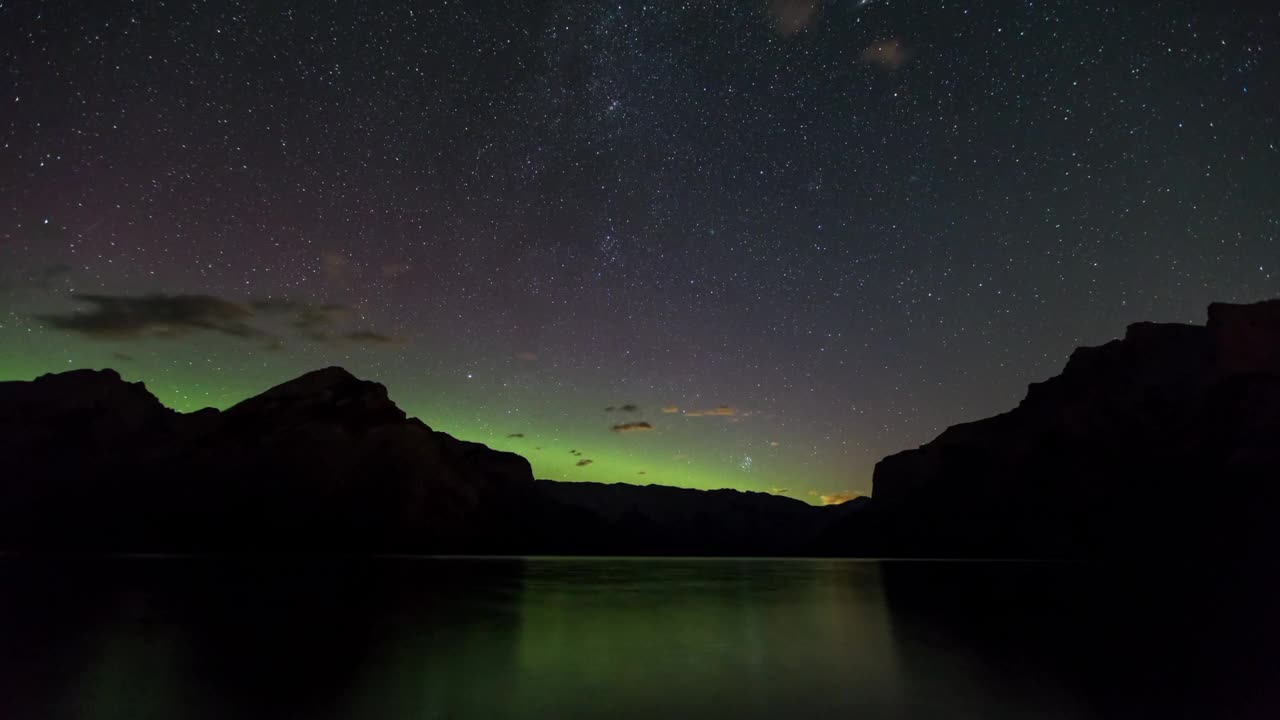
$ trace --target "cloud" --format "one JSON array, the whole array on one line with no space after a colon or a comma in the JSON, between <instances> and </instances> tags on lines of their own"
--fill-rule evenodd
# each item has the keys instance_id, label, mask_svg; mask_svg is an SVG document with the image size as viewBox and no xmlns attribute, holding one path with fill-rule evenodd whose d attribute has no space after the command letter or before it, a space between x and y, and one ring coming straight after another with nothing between
<instances>
[{"instance_id":1,"label":"cloud","mask_svg":"<svg viewBox=\"0 0 1280 720\"><path fill-rule=\"evenodd\" d=\"M318 342L327 342L333 340L332 333L335 327L346 322L354 313L347 307L335 304L313 304L280 298L252 299L249 306L254 310L265 315L291 315L290 325L306 338Z\"/></svg>"},{"instance_id":2,"label":"cloud","mask_svg":"<svg viewBox=\"0 0 1280 720\"><path fill-rule=\"evenodd\" d=\"M914 51L906 47L897 39L890 39L877 42L869 46L862 51L861 58L862 63L873 65L890 70L895 70L906 64L914 56Z\"/></svg>"},{"instance_id":3,"label":"cloud","mask_svg":"<svg viewBox=\"0 0 1280 720\"><path fill-rule=\"evenodd\" d=\"M290 315L289 325L305 338L314 342L337 345L350 344L373 346L387 346L403 344L400 339L369 329L339 330L340 326L347 324L355 315L355 311L346 306L337 304L313 304L281 298L253 299L249 306L264 315Z\"/></svg>"},{"instance_id":4,"label":"cloud","mask_svg":"<svg viewBox=\"0 0 1280 720\"><path fill-rule=\"evenodd\" d=\"M71 274L75 269L70 265L65 263L53 263L40 269L36 277L36 282L40 287L44 288L48 287L58 280Z\"/></svg>"},{"instance_id":5,"label":"cloud","mask_svg":"<svg viewBox=\"0 0 1280 720\"><path fill-rule=\"evenodd\" d=\"M723 405L713 409L697 411L691 411L684 413L688 417L701 417L706 416L733 417L737 415L737 411L731 407Z\"/></svg>"},{"instance_id":6,"label":"cloud","mask_svg":"<svg viewBox=\"0 0 1280 720\"><path fill-rule=\"evenodd\" d=\"M842 491L829 494L817 494L823 505L839 505L857 498L862 497L861 493L854 491Z\"/></svg>"},{"instance_id":7,"label":"cloud","mask_svg":"<svg viewBox=\"0 0 1280 720\"><path fill-rule=\"evenodd\" d=\"M533 352L522 351L520 352L515 352L514 357L519 360L527 362L536 362L538 359L538 355Z\"/></svg>"},{"instance_id":8,"label":"cloud","mask_svg":"<svg viewBox=\"0 0 1280 720\"><path fill-rule=\"evenodd\" d=\"M512 433L505 436L508 438L524 438L526 434L522 433Z\"/></svg>"},{"instance_id":9,"label":"cloud","mask_svg":"<svg viewBox=\"0 0 1280 720\"><path fill-rule=\"evenodd\" d=\"M647 473L646 471L642 470L638 471L637 470L637 475L646 475Z\"/></svg>"},{"instance_id":10,"label":"cloud","mask_svg":"<svg viewBox=\"0 0 1280 720\"><path fill-rule=\"evenodd\" d=\"M401 344L400 339L370 330L357 330L346 333L341 336L344 340L358 344L373 345L396 345Z\"/></svg>"},{"instance_id":11,"label":"cloud","mask_svg":"<svg viewBox=\"0 0 1280 720\"><path fill-rule=\"evenodd\" d=\"M305 336L316 341L326 341L330 339L329 332L334 326L342 322L349 314L349 310L343 306L333 305L304 305L299 308L292 325Z\"/></svg>"},{"instance_id":12,"label":"cloud","mask_svg":"<svg viewBox=\"0 0 1280 720\"><path fill-rule=\"evenodd\" d=\"M605 408L605 412L614 412L614 411L631 413L638 412L640 408L635 404L628 403L618 406L609 406Z\"/></svg>"},{"instance_id":13,"label":"cloud","mask_svg":"<svg viewBox=\"0 0 1280 720\"><path fill-rule=\"evenodd\" d=\"M285 317L289 327L305 338L316 342L337 345L389 346L401 343L397 338L369 329L347 329L343 327L355 314L349 307L333 304L313 304L278 298L254 299L245 303L199 294L123 296L91 294L74 294L73 299L90 306L88 310L57 314L36 315L37 319L56 329L81 334L92 339L119 341L152 338L176 338L199 332L213 333L243 339L266 340L265 350L282 350L283 344L278 334L263 328L258 322Z\"/></svg>"},{"instance_id":14,"label":"cloud","mask_svg":"<svg viewBox=\"0 0 1280 720\"><path fill-rule=\"evenodd\" d=\"M771 448L775 448L779 447L781 443L776 441L771 441L770 440L769 445Z\"/></svg>"},{"instance_id":15,"label":"cloud","mask_svg":"<svg viewBox=\"0 0 1280 720\"><path fill-rule=\"evenodd\" d=\"M576 462L575 466L580 467L584 467L593 463L593 460L584 458Z\"/></svg>"},{"instance_id":16,"label":"cloud","mask_svg":"<svg viewBox=\"0 0 1280 720\"><path fill-rule=\"evenodd\" d=\"M180 337L195 332L211 332L239 338L263 338L267 334L249 324L255 314L243 305L207 295L176 295L154 294L134 297L90 294L74 294L74 300L91 306L89 310L60 314L36 315L38 319L56 329L77 333L96 340L131 340L151 337L164 338Z\"/></svg>"},{"instance_id":17,"label":"cloud","mask_svg":"<svg viewBox=\"0 0 1280 720\"><path fill-rule=\"evenodd\" d=\"M117 352L113 352L112 355L113 359L118 360L124 362L133 362L137 359L132 356L125 353Z\"/></svg>"},{"instance_id":18,"label":"cloud","mask_svg":"<svg viewBox=\"0 0 1280 720\"><path fill-rule=\"evenodd\" d=\"M284 298L276 298L269 297L265 298L256 298L249 300L248 305L253 311L265 314L285 314L297 312L306 307L307 304Z\"/></svg>"},{"instance_id":19,"label":"cloud","mask_svg":"<svg viewBox=\"0 0 1280 720\"><path fill-rule=\"evenodd\" d=\"M677 406L666 406L661 408L661 411L666 414L678 413L681 409Z\"/></svg>"},{"instance_id":20,"label":"cloud","mask_svg":"<svg viewBox=\"0 0 1280 720\"><path fill-rule=\"evenodd\" d=\"M74 268L70 265L66 263L53 263L42 268L39 272L40 277L51 280L73 272Z\"/></svg>"},{"instance_id":21,"label":"cloud","mask_svg":"<svg viewBox=\"0 0 1280 720\"><path fill-rule=\"evenodd\" d=\"M769 12L771 16L776 30L781 34L788 37L805 30L811 24L818 14L819 4L818 0L769 0Z\"/></svg>"},{"instance_id":22,"label":"cloud","mask_svg":"<svg viewBox=\"0 0 1280 720\"><path fill-rule=\"evenodd\" d=\"M654 431L654 426L647 422L642 421L640 422L631 422L613 425L610 429L614 433L642 432Z\"/></svg>"},{"instance_id":23,"label":"cloud","mask_svg":"<svg viewBox=\"0 0 1280 720\"><path fill-rule=\"evenodd\" d=\"M769 490L770 494L781 495L786 494L790 492L790 488L780 488L774 487Z\"/></svg>"},{"instance_id":24,"label":"cloud","mask_svg":"<svg viewBox=\"0 0 1280 720\"><path fill-rule=\"evenodd\" d=\"M581 456L582 454L581 452L575 449L570 449L569 452L572 455L577 456Z\"/></svg>"},{"instance_id":25,"label":"cloud","mask_svg":"<svg viewBox=\"0 0 1280 720\"><path fill-rule=\"evenodd\" d=\"M68 264L59 262L47 265L29 272L23 278L17 278L15 274L8 276L0 272L0 290L22 289L39 290L50 290L73 273L75 268Z\"/></svg>"}]
</instances>

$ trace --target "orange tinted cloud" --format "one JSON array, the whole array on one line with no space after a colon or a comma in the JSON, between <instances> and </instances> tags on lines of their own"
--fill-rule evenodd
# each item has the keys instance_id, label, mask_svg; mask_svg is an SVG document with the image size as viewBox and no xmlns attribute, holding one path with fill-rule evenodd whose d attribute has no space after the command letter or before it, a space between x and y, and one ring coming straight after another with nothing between
<instances>
[{"instance_id":1,"label":"orange tinted cloud","mask_svg":"<svg viewBox=\"0 0 1280 720\"><path fill-rule=\"evenodd\" d=\"M862 496L861 494L855 491L842 491L829 494L821 494L819 497L823 505L839 505Z\"/></svg>"},{"instance_id":2,"label":"orange tinted cloud","mask_svg":"<svg viewBox=\"0 0 1280 720\"><path fill-rule=\"evenodd\" d=\"M677 406L666 406L661 409L663 413L668 414L678 413L681 409Z\"/></svg>"},{"instance_id":3,"label":"orange tinted cloud","mask_svg":"<svg viewBox=\"0 0 1280 720\"><path fill-rule=\"evenodd\" d=\"M687 412L685 416L692 417L715 416L726 417L733 417L737 414L736 410L728 406L720 406L713 409Z\"/></svg>"},{"instance_id":4,"label":"orange tinted cloud","mask_svg":"<svg viewBox=\"0 0 1280 720\"><path fill-rule=\"evenodd\" d=\"M649 422L632 422L614 425L609 429L616 433L639 432L647 432L655 429Z\"/></svg>"}]
</instances>

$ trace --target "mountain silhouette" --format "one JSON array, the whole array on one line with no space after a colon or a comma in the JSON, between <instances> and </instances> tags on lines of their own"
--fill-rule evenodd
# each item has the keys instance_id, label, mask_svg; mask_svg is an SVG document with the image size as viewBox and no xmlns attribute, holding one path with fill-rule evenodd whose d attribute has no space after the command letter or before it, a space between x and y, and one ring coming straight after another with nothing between
<instances>
[{"instance_id":1,"label":"mountain silhouette","mask_svg":"<svg viewBox=\"0 0 1280 720\"><path fill-rule=\"evenodd\" d=\"M706 491L658 485L638 486L624 483L562 482L539 480L539 490L560 505L587 512L596 526L595 539L580 544L580 549L615 554L680 555L791 555L808 553L817 537L832 524L855 514L869 504L869 498L859 498L836 506L816 507L802 501L773 494L726 489Z\"/></svg>"},{"instance_id":2,"label":"mountain silhouette","mask_svg":"<svg viewBox=\"0 0 1280 720\"><path fill-rule=\"evenodd\" d=\"M386 387L333 367L310 372L222 411L207 409L185 415L166 408L139 383L124 382L114 370L80 370L43 376L31 382L0 382L0 454L9 470L0 482L0 548L130 551L304 551L383 552L773 554L792 552L839 513L786 498L733 491L704 492L671 488L535 482L528 462L522 456L459 440L406 416L388 397Z\"/></svg>"},{"instance_id":3,"label":"mountain silhouette","mask_svg":"<svg viewBox=\"0 0 1280 720\"><path fill-rule=\"evenodd\" d=\"M516 529L501 512L532 486L531 468L524 458L453 438L407 416L390 401L383 385L358 379L338 367L306 374L221 412L209 409L186 415L166 409L139 383L126 383L113 371L75 371L0 385L0 455L11 469L1 485L0 532L9 546L121 549L351 549L500 547Z\"/></svg>"},{"instance_id":4,"label":"mountain silhouette","mask_svg":"<svg viewBox=\"0 0 1280 720\"><path fill-rule=\"evenodd\" d=\"M405 415L388 397L386 388L335 367L313 371L222 411L207 409L185 415L166 408L140 383L127 383L113 370L76 370L0 386L0 549L122 551L283 551L631 554L805 554L891 556L1089 558L1179 553L1265 554L1276 543L1272 521L1280 477L1280 300L1247 305L1212 304L1206 325L1134 323L1122 339L1074 351L1062 374L1033 386L1017 408L998 416L949 428L929 444L885 458L875 468L873 497L825 508L765 493L536 480L524 457L451 437Z\"/></svg>"},{"instance_id":5,"label":"mountain silhouette","mask_svg":"<svg viewBox=\"0 0 1280 720\"><path fill-rule=\"evenodd\" d=\"M1139 323L1130 325L1123 339L1075 350L1060 375L1033 385L1017 408L998 416L952 427L924 446L886 457L874 469L872 510L832 526L818 544L825 551L900 556L1055 557L1089 559L1220 555L1256 562L1277 546L1274 513L1280 503L1280 299L1248 305L1211 304L1206 325Z\"/></svg>"}]
</instances>

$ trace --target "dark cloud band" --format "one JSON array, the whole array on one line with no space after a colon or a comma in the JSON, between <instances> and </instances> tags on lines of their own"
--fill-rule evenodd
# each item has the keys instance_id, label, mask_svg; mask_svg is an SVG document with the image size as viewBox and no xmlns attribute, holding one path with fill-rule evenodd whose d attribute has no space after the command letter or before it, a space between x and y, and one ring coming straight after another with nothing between
<instances>
[{"instance_id":1,"label":"dark cloud band","mask_svg":"<svg viewBox=\"0 0 1280 720\"><path fill-rule=\"evenodd\" d=\"M345 329L341 327L353 313L344 306L332 304L311 304L285 299L258 299L243 303L201 294L122 296L95 294L77 294L72 297L89 308L66 313L36 315L37 319L55 329L76 333L94 340L127 341L155 338L176 338L195 333L206 332L242 339L261 340L278 343L278 337L256 324L262 318L287 317L290 326L304 338L318 343L384 346L400 343L395 337L367 329Z\"/></svg>"},{"instance_id":2,"label":"dark cloud band","mask_svg":"<svg viewBox=\"0 0 1280 720\"><path fill-rule=\"evenodd\" d=\"M640 421L642 422L632 422L614 425L609 429L613 432L620 433L639 432L654 431L654 426L648 422Z\"/></svg>"}]
</instances>

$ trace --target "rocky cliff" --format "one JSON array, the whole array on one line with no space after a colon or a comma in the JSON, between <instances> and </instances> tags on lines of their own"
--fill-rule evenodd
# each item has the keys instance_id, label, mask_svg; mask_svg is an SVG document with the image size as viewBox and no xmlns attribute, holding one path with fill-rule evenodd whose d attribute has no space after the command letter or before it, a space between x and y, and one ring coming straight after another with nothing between
<instances>
[{"instance_id":1,"label":"rocky cliff","mask_svg":"<svg viewBox=\"0 0 1280 720\"><path fill-rule=\"evenodd\" d=\"M1280 476L1280 300L1247 305L1212 304L1206 325L1136 323L1122 339L1074 351L1061 375L1033 385L1017 408L998 416L949 428L927 445L884 458L874 469L873 514L843 525L824 540L827 548L892 555L1098 557L1124 555L1253 551L1272 546Z\"/></svg>"}]
</instances>

